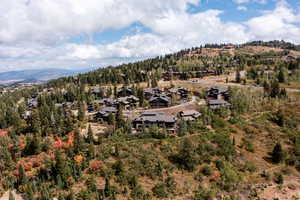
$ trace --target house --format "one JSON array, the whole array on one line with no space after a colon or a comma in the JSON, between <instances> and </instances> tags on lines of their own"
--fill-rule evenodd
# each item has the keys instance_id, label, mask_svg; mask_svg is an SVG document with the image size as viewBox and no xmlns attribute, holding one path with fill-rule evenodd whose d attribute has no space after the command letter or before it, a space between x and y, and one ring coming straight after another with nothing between
<instances>
[{"instance_id":1,"label":"house","mask_svg":"<svg viewBox=\"0 0 300 200\"><path fill-rule=\"evenodd\" d=\"M156 95L150 98L149 103L151 107L156 108L169 107L171 103L171 98L166 95L162 94L158 95Z\"/></svg>"},{"instance_id":2,"label":"house","mask_svg":"<svg viewBox=\"0 0 300 200\"><path fill-rule=\"evenodd\" d=\"M129 95L131 96L121 97L117 99L118 104L120 104L126 109L130 108L131 107L137 107L139 104L139 98L138 98L133 95Z\"/></svg>"},{"instance_id":3,"label":"house","mask_svg":"<svg viewBox=\"0 0 300 200\"><path fill-rule=\"evenodd\" d=\"M103 105L109 107L117 107L118 103L115 99L109 98L105 98L97 102L101 105Z\"/></svg>"},{"instance_id":4,"label":"house","mask_svg":"<svg viewBox=\"0 0 300 200\"><path fill-rule=\"evenodd\" d=\"M228 107L232 105L228 102L222 99L216 99L214 100L208 100L208 105L210 109L217 109L223 107Z\"/></svg>"},{"instance_id":5,"label":"house","mask_svg":"<svg viewBox=\"0 0 300 200\"><path fill-rule=\"evenodd\" d=\"M189 90L187 88L179 87L175 87L171 88L167 91L172 95L178 95L182 98L184 99L188 98L188 96Z\"/></svg>"},{"instance_id":6,"label":"house","mask_svg":"<svg viewBox=\"0 0 300 200\"><path fill-rule=\"evenodd\" d=\"M162 128L164 128L169 131L174 133L176 131L177 117L173 115L168 115L161 112L147 111L148 112L144 112L139 116L133 120L133 128L135 128L137 130L141 130L144 128L148 128L152 126L156 126Z\"/></svg>"},{"instance_id":7,"label":"house","mask_svg":"<svg viewBox=\"0 0 300 200\"><path fill-rule=\"evenodd\" d=\"M195 110L184 110L186 111L181 111L179 114L179 115L183 120L188 121L194 121L198 119L201 115L201 113Z\"/></svg>"},{"instance_id":8,"label":"house","mask_svg":"<svg viewBox=\"0 0 300 200\"><path fill-rule=\"evenodd\" d=\"M124 87L118 89L117 92L117 96L120 97L124 97L128 96L133 95L133 91L132 87L128 86L124 86Z\"/></svg>"},{"instance_id":9,"label":"house","mask_svg":"<svg viewBox=\"0 0 300 200\"><path fill-rule=\"evenodd\" d=\"M195 71L194 73L196 78L202 78L206 76L213 76L217 74L215 70L202 70L200 71Z\"/></svg>"},{"instance_id":10,"label":"house","mask_svg":"<svg viewBox=\"0 0 300 200\"><path fill-rule=\"evenodd\" d=\"M146 99L150 99L152 96L160 94L162 92L161 89L160 89L157 87L153 88L147 88L143 89L144 95Z\"/></svg>"},{"instance_id":11,"label":"house","mask_svg":"<svg viewBox=\"0 0 300 200\"><path fill-rule=\"evenodd\" d=\"M216 86L215 86L211 87L211 88L207 90L207 98L210 99L220 99L224 98L226 100L230 99L229 98L229 93L227 88L223 88Z\"/></svg>"},{"instance_id":12,"label":"house","mask_svg":"<svg viewBox=\"0 0 300 200\"><path fill-rule=\"evenodd\" d=\"M97 111L95 118L93 118L97 121L108 121L109 115L111 114L115 115L117 112L117 108L113 107L106 107L102 108L98 113Z\"/></svg>"}]
</instances>

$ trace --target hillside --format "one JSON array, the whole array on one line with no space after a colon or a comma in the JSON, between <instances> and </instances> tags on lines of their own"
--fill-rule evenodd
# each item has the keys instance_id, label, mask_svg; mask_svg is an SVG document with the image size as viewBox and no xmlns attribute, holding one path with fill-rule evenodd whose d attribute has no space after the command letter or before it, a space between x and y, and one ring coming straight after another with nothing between
<instances>
[{"instance_id":1,"label":"hillside","mask_svg":"<svg viewBox=\"0 0 300 200\"><path fill-rule=\"evenodd\" d=\"M242 45L209 45L183 50L176 53L139 62L104 68L78 75L65 77L50 81L45 85L1 90L0 103L0 194L10 195L8 191L13 190L23 199L74 199L83 200L92 199L148 200L152 199L195 200L226 199L230 200L245 199L295 199L300 198L299 134L300 130L300 63L298 47L292 44L274 41L267 43L256 42Z\"/></svg>"}]
</instances>

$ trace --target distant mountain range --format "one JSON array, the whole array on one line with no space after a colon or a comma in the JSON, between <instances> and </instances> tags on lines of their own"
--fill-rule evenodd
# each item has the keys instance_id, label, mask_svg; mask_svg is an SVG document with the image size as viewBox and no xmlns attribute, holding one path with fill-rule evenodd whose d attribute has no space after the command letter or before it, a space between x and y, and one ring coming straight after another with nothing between
<instances>
[{"instance_id":1,"label":"distant mountain range","mask_svg":"<svg viewBox=\"0 0 300 200\"><path fill-rule=\"evenodd\" d=\"M92 69L79 70L75 71L71 70L59 69L52 68L48 69L40 69L28 70L14 71L4 72L0 73L0 85L10 85L18 83L40 83L48 81L52 79L54 79L65 76L71 76L86 72L91 70Z\"/></svg>"}]
</instances>

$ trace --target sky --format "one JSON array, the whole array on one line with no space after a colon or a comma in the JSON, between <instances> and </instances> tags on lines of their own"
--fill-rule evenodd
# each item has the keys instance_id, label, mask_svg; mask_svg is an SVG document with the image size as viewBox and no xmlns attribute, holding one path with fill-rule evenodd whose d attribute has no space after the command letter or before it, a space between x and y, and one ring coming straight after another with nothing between
<instances>
[{"instance_id":1,"label":"sky","mask_svg":"<svg viewBox=\"0 0 300 200\"><path fill-rule=\"evenodd\" d=\"M29 69L58 68L75 70L119 64L167 54L183 49L210 43L242 43L255 40L284 40L300 45L300 0L295 0L1 0L0 11L0 72L7 71Z\"/></svg>"}]
</instances>

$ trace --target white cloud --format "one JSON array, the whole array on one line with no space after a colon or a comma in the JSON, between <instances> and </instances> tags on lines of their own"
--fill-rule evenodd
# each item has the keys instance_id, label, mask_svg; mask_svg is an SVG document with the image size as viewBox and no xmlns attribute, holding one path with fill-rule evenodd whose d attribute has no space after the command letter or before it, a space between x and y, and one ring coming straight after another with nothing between
<instances>
[{"instance_id":1,"label":"white cloud","mask_svg":"<svg viewBox=\"0 0 300 200\"><path fill-rule=\"evenodd\" d=\"M245 23L248 27L249 31L249 35L254 39L266 40L281 39L297 43L300 43L300 37L299 39L300 31L300 26L296 24L300 22L300 13L296 13L285 1L280 1L276 7L274 11L268 11L264 12L262 16L256 17L251 19Z\"/></svg>"},{"instance_id":2,"label":"white cloud","mask_svg":"<svg viewBox=\"0 0 300 200\"><path fill-rule=\"evenodd\" d=\"M299 10L292 9L285 1L279 1L274 10L264 11L258 16L243 23L227 22L222 20L223 11L217 10L209 10L192 14L186 11L189 3L196 4L198 0L152 0L150 5L146 0L120 0L87 0L83 1L77 0L41 0L37 1L13 0L4 0L0 9L2 18L0 18L0 71L14 69L47 67L80 68L92 66L101 66L151 57L177 51L181 49L208 43L242 43L251 40L262 40L283 39L293 42L300 43L300 29L299 25L300 19ZM139 31L133 35L124 36L118 41L106 44L76 44L68 42L69 38L81 34L90 34L110 29L120 29L134 22L138 22L150 30L150 34ZM243 10L242 6L238 6Z\"/></svg>"},{"instance_id":3,"label":"white cloud","mask_svg":"<svg viewBox=\"0 0 300 200\"><path fill-rule=\"evenodd\" d=\"M1 14L0 27L0 42L9 42L33 40L48 43L52 43L58 40L63 40L74 35L82 33L90 33L97 32L109 29L117 29L128 26L131 22L142 21L146 18L155 18L163 16L165 12L171 11L176 12L182 12L186 10L188 3L196 4L199 0L166 0L162 1L158 0L152 0L150 4L147 0L126 0L128 1L118 0L56 0L2 0L0 10Z\"/></svg>"}]
</instances>

